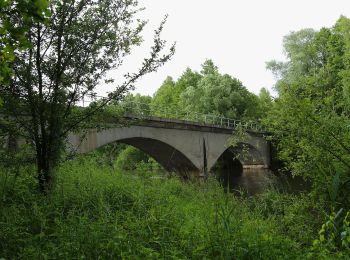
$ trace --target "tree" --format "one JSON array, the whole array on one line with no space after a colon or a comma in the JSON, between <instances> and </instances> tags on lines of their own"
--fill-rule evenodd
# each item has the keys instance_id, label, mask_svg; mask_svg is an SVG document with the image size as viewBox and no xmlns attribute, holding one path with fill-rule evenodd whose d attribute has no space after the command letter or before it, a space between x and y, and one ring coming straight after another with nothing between
<instances>
[{"instance_id":1,"label":"tree","mask_svg":"<svg viewBox=\"0 0 350 260\"><path fill-rule=\"evenodd\" d=\"M32 1L22 0L13 0L9 1L0 1L0 84L9 84L13 74L12 66L15 59L21 51L31 48L31 43L26 37L31 23L35 22L39 23L43 23L47 22L50 15L48 8L49 0L36 0ZM3 127L1 127L4 124L2 116L0 120L0 147L8 146L9 149L0 150L0 163L11 167L12 166L18 167L23 160L24 149L19 154L16 150L16 143L13 135L8 136L8 132L5 132ZM0 95L0 109L3 105L3 101ZM12 17L16 17L16 22L10 18Z\"/></svg>"},{"instance_id":2,"label":"tree","mask_svg":"<svg viewBox=\"0 0 350 260\"><path fill-rule=\"evenodd\" d=\"M150 115L151 113L151 107L152 97L148 96L144 96L139 94L134 95L130 93L128 93L123 99L121 102L114 102L106 108L108 110L112 108L112 109L122 111L122 113L136 114L143 113L146 115Z\"/></svg>"},{"instance_id":3,"label":"tree","mask_svg":"<svg viewBox=\"0 0 350 260\"><path fill-rule=\"evenodd\" d=\"M118 0L91 1L85 0L69 0L61 1L55 0L50 3L51 16L48 23L43 24L33 21L30 25L27 36L32 48L20 53L13 64L14 76L9 85L2 85L0 95L4 101L3 113L8 115L8 127L15 126L8 130L23 136L34 144L39 185L43 192L49 191L55 170L65 146L65 141L69 132L76 131L85 125L111 101L118 101L132 88L136 80L145 74L155 70L171 58L174 53L174 45L170 47L170 52L162 54L166 44L160 37L166 18L161 24L159 28L155 31L154 44L151 49L150 57L145 59L139 71L135 73L126 73L124 83L118 86L105 98L91 105L86 109L77 109L75 104L86 95L93 95L97 85L103 81L107 83L112 83L111 79L105 79L106 72L119 67L122 63L124 57L130 53L132 47L141 43L140 34L147 22L135 20L135 15L139 10L137 0L130 0L126 1ZM9 15L2 17L14 24L18 23L18 17Z\"/></svg>"},{"instance_id":4,"label":"tree","mask_svg":"<svg viewBox=\"0 0 350 260\"><path fill-rule=\"evenodd\" d=\"M247 90L238 79L226 74L223 75L219 73L218 69L211 60L206 60L202 66L200 77L193 75L195 79L196 84L187 87L180 95L180 101L181 105L185 111L209 114L215 114L236 119L255 119L257 112L256 110L258 102L258 98Z\"/></svg>"},{"instance_id":5,"label":"tree","mask_svg":"<svg viewBox=\"0 0 350 260\"><path fill-rule=\"evenodd\" d=\"M181 93L182 93L188 88L190 87L195 88L198 86L198 82L201 80L202 76L201 74L188 68L185 71L177 81L176 80L175 87L175 99L179 104Z\"/></svg>"},{"instance_id":6,"label":"tree","mask_svg":"<svg viewBox=\"0 0 350 260\"><path fill-rule=\"evenodd\" d=\"M49 0L34 0L30 1L22 0L13 0L11 1L0 1L0 27L1 25L0 34L0 82L9 82L13 72L11 68L11 65L19 51L26 49L30 47L30 43L27 38L26 35L32 22L45 22L50 15L48 8ZM16 17L16 21L14 24L14 20L10 17Z\"/></svg>"},{"instance_id":7,"label":"tree","mask_svg":"<svg viewBox=\"0 0 350 260\"><path fill-rule=\"evenodd\" d=\"M273 104L273 100L269 91L265 88L261 88L258 98L259 98L259 106L258 110L260 113L259 112L259 117L260 119L264 119L272 108Z\"/></svg>"},{"instance_id":8,"label":"tree","mask_svg":"<svg viewBox=\"0 0 350 260\"><path fill-rule=\"evenodd\" d=\"M188 67L176 82L170 76L165 80L162 85L155 94L152 100L152 109L154 113L161 115L165 114L164 107L168 109L167 113L176 113L184 115L188 113L213 114L231 118L247 120L255 120L260 118L264 112L260 109L265 109L266 105L260 105L258 97L247 90L238 79L226 74L223 75L219 73L218 67L214 64L212 60L207 60L202 64L202 69L200 73L193 71Z\"/></svg>"},{"instance_id":9,"label":"tree","mask_svg":"<svg viewBox=\"0 0 350 260\"><path fill-rule=\"evenodd\" d=\"M116 160L116 167L121 170L124 171L131 171L136 169L138 165L142 162L147 163L150 157L148 156L140 150L132 146L126 146L119 154Z\"/></svg>"},{"instance_id":10,"label":"tree","mask_svg":"<svg viewBox=\"0 0 350 260\"><path fill-rule=\"evenodd\" d=\"M186 112L181 101L181 94L189 88L196 88L198 83L202 76L198 73L193 71L188 67L186 70L176 82L172 78L168 76L153 97L152 102L152 109L155 114L161 115L165 113L169 113L173 115L179 114L183 114ZM169 111L164 111L165 107Z\"/></svg>"},{"instance_id":11,"label":"tree","mask_svg":"<svg viewBox=\"0 0 350 260\"><path fill-rule=\"evenodd\" d=\"M280 77L276 86L279 95L269 115L267 125L278 141L279 155L285 162L287 167L295 174L303 176L313 181L314 187L323 194L331 194L334 189L333 181L336 175L340 174L339 192L347 192L350 169L350 139L348 134L350 122L348 97L350 66L349 60L350 46L350 20L342 16L332 28L323 28L318 32L311 30L303 30L299 32L295 32L286 37L284 41L284 47L288 60L284 63L273 62L268 64L278 65L272 67ZM347 197L343 194L342 199Z\"/></svg>"},{"instance_id":12,"label":"tree","mask_svg":"<svg viewBox=\"0 0 350 260\"><path fill-rule=\"evenodd\" d=\"M176 105L176 101L174 97L175 92L174 87L175 89L175 83L172 78L169 75L164 81L160 87L156 92L153 97L151 104L152 110L152 114L162 116L164 116L164 109L165 107L170 108L174 108Z\"/></svg>"}]
</instances>

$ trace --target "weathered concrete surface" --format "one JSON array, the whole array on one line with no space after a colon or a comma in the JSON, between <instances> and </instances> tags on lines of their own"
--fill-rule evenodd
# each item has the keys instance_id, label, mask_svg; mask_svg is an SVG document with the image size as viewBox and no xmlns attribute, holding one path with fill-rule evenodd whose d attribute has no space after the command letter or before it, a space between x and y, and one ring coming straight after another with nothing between
<instances>
[{"instance_id":1,"label":"weathered concrete surface","mask_svg":"<svg viewBox=\"0 0 350 260\"><path fill-rule=\"evenodd\" d=\"M179 120L172 120L150 117L143 120L137 120L131 119L129 127L116 127L98 131L95 129L88 130L84 138L80 135L74 134L70 134L68 139L71 149L75 149L79 153L85 153L110 143L119 142L130 144L142 150L151 156L156 160L166 169L170 171L198 171L202 173L209 171L213 167L220 156L228 149L233 149L234 154L245 154L239 157L239 159L244 167L263 167L268 168L270 165L270 143L264 139L262 133L258 133L248 132L249 138L234 149L227 147L228 140L232 135L232 129L205 125L197 123Z\"/></svg>"}]
</instances>

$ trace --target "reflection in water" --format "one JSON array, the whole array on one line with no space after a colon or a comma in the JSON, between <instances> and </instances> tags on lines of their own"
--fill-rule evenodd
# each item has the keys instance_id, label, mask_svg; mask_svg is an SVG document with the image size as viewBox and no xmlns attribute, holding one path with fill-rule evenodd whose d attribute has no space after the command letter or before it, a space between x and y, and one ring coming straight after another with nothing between
<instances>
[{"instance_id":1,"label":"reflection in water","mask_svg":"<svg viewBox=\"0 0 350 260\"><path fill-rule=\"evenodd\" d=\"M300 177L293 177L287 174L274 174L271 170L267 169L253 169L244 169L241 171L231 172L225 171L227 172L220 171L220 173L216 172L216 175L222 184L225 189L231 192L244 192L249 195L253 195L262 193L269 188L274 188L279 190L283 192L292 193L298 193L310 190L310 184L306 182Z\"/></svg>"},{"instance_id":2,"label":"reflection in water","mask_svg":"<svg viewBox=\"0 0 350 260\"><path fill-rule=\"evenodd\" d=\"M294 178L289 174L284 174L273 172L268 169L258 168L253 166L252 168L244 168L239 160L235 156L235 149L227 149L218 159L211 171L217 178L225 189L226 191L235 192L240 192L242 191L250 195L258 194L263 192L267 189L271 187L275 188L283 192L293 193L297 193L310 190L310 184L305 182L301 177Z\"/></svg>"},{"instance_id":3,"label":"reflection in water","mask_svg":"<svg viewBox=\"0 0 350 260\"><path fill-rule=\"evenodd\" d=\"M230 178L228 183L230 191L242 191L246 192L250 195L262 193L263 191L272 186L276 183L276 178L269 170L265 169L243 169L240 175L234 175Z\"/></svg>"},{"instance_id":4,"label":"reflection in water","mask_svg":"<svg viewBox=\"0 0 350 260\"><path fill-rule=\"evenodd\" d=\"M212 171L216 176L226 191L235 192L244 192L250 195L259 194L272 187L284 192L293 193L297 193L309 190L310 184L305 182L302 178L293 177L288 174L277 174L268 169L258 168L243 168L241 163L236 159L233 158L231 153L224 153L219 159L216 164L212 169Z\"/></svg>"}]
</instances>

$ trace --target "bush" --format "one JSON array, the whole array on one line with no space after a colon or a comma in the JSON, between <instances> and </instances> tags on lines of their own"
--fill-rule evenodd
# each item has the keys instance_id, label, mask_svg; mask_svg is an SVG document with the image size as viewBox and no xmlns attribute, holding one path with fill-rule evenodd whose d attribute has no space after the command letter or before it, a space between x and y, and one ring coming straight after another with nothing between
<instances>
[{"instance_id":1,"label":"bush","mask_svg":"<svg viewBox=\"0 0 350 260\"><path fill-rule=\"evenodd\" d=\"M55 188L49 196L44 196L32 189L35 178L23 170L16 183L4 193L0 210L0 257L7 259L71 258L108 259L112 258L145 259L161 258L222 259L300 259L306 257L313 239L317 236L317 221L312 212L317 212L318 206L302 196L288 195L271 192L257 198L241 198L225 192L215 179L209 179L206 183L190 182L185 183L177 178L144 178L137 174L122 174L107 166L100 166L93 157L86 156L63 164L57 174ZM1 170L0 187L4 187L5 178L13 180L14 176ZM301 238L304 230L305 238Z\"/></svg>"}]
</instances>

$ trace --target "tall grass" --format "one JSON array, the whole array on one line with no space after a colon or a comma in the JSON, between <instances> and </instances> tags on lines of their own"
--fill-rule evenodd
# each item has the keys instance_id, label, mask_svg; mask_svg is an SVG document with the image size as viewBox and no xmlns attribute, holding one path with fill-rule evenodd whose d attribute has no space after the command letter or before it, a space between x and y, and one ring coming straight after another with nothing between
<instances>
[{"instance_id":1,"label":"tall grass","mask_svg":"<svg viewBox=\"0 0 350 260\"><path fill-rule=\"evenodd\" d=\"M37 193L32 169L22 169L14 184L14 174L2 170L0 180L1 196L0 221L0 258L11 259L15 258L22 259L112 259L116 258L139 259L302 259L306 256L324 217L321 206L314 204L308 196L284 195L271 190L259 197L251 198L236 197L228 193L212 178L207 183L184 182L176 178L160 179L145 175L123 174L103 165L99 165L94 158L86 156L63 164L57 173L54 190L48 197Z\"/></svg>"}]
</instances>

